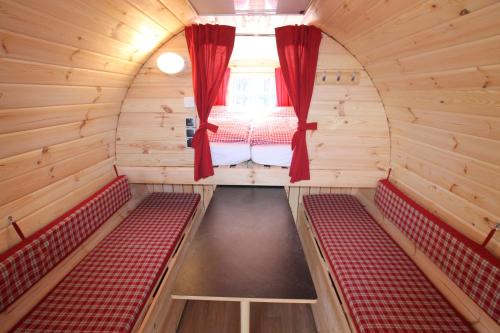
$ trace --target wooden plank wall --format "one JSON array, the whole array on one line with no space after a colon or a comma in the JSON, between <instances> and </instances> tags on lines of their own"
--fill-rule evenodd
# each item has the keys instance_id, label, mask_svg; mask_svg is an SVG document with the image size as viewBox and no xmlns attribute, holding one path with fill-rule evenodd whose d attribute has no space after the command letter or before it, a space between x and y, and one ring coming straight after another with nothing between
<instances>
[{"instance_id":1,"label":"wooden plank wall","mask_svg":"<svg viewBox=\"0 0 500 333\"><path fill-rule=\"evenodd\" d=\"M169 1L169 11L161 1L120 0L92 0L70 1L48 0L0 0L0 253L20 240L8 222L9 217L16 220L26 235L31 234L88 196L114 177L115 137L118 117L123 99L134 76L155 47L179 32L194 17L194 13L185 0Z\"/></svg>"},{"instance_id":2,"label":"wooden plank wall","mask_svg":"<svg viewBox=\"0 0 500 333\"><path fill-rule=\"evenodd\" d=\"M377 180L386 175L390 154L387 122L380 98L370 79L357 60L338 43L324 34L321 46L318 65L318 77L327 76L328 81L341 72L341 83L325 84L317 79L308 120L318 122L318 131L308 133L308 140L312 181L301 182L293 186L334 187L373 187ZM170 40L153 55L138 73L125 98L120 116L117 133L117 163L119 171L138 183L179 184L193 184L193 149L185 147L185 117L195 116L195 109L183 107L183 97L193 95L189 59L184 35L180 34ZM268 168L251 164L249 168L217 168L214 175L198 184L289 185L288 169ZM187 64L186 70L174 76L165 75L158 70L155 63L158 56L165 51L175 52L183 56ZM354 84L350 81L353 72L357 73Z\"/></svg>"},{"instance_id":3,"label":"wooden plank wall","mask_svg":"<svg viewBox=\"0 0 500 333\"><path fill-rule=\"evenodd\" d=\"M383 0L325 1L314 0L307 14L309 21L319 26L348 48L365 67L381 94L390 124L392 179L404 192L480 244L500 220L500 6L499 0L464 0L448 1L410 0L388 1ZM488 246L493 253L500 256L500 232Z\"/></svg>"}]
</instances>

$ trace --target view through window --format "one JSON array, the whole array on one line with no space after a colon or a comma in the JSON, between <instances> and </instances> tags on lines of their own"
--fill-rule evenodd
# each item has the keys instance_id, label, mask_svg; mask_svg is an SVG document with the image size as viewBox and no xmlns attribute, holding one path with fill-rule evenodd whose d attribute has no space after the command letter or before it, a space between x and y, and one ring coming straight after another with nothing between
<instances>
[{"instance_id":1,"label":"view through window","mask_svg":"<svg viewBox=\"0 0 500 333\"><path fill-rule=\"evenodd\" d=\"M274 68L279 66L279 62L276 47L275 37L271 36L237 36L235 42L233 53L230 62L231 72L227 97L227 105L235 109L271 108L276 106L276 93L274 72Z\"/></svg>"}]
</instances>

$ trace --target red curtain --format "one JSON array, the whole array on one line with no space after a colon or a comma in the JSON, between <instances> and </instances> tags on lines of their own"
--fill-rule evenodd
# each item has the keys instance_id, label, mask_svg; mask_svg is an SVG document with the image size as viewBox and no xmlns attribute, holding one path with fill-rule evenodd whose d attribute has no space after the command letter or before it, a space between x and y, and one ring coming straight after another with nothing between
<instances>
[{"instance_id":1,"label":"red curtain","mask_svg":"<svg viewBox=\"0 0 500 333\"><path fill-rule=\"evenodd\" d=\"M292 103L289 96L283 76L281 68L275 68L275 78L276 90L277 106L292 106Z\"/></svg>"},{"instance_id":2,"label":"red curtain","mask_svg":"<svg viewBox=\"0 0 500 333\"><path fill-rule=\"evenodd\" d=\"M309 161L306 140L306 130L317 130L317 123L307 123L307 117L313 92L318 56L321 39L321 30L313 26L296 25L280 27L275 29L278 54L281 68L286 87L296 114L298 118L298 128L293 137L292 142L292 146L293 152L289 175L292 183L302 180L310 180Z\"/></svg>"},{"instance_id":3,"label":"red curtain","mask_svg":"<svg viewBox=\"0 0 500 333\"><path fill-rule=\"evenodd\" d=\"M231 71L230 68L227 68L221 85L220 86L218 94L214 103L214 105L223 105L223 106L227 105L227 93L230 76Z\"/></svg>"},{"instance_id":4,"label":"red curtain","mask_svg":"<svg viewBox=\"0 0 500 333\"><path fill-rule=\"evenodd\" d=\"M208 123L208 116L219 92L219 88L223 82L226 71L233 48L235 37L235 27L219 25L210 25L193 25L185 28L185 34L190 56L192 68L192 79L195 101L200 122L199 126L192 140L192 145L195 151L194 168L194 181L214 175L207 131L217 132L218 127L214 124Z\"/></svg>"}]
</instances>

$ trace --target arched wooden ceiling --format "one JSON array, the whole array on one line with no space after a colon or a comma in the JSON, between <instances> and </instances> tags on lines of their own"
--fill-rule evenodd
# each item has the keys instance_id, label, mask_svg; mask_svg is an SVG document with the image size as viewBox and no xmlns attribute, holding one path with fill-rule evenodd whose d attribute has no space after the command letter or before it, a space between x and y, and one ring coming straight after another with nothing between
<instances>
[{"instance_id":1,"label":"arched wooden ceiling","mask_svg":"<svg viewBox=\"0 0 500 333\"><path fill-rule=\"evenodd\" d=\"M372 78L383 100L390 126L392 179L413 198L480 243L500 219L500 6L499 0L456 0L452 1L428 0L321 1L313 0L307 15L307 21L320 27L350 50L363 65ZM497 234L494 251L499 254Z\"/></svg>"},{"instance_id":2,"label":"arched wooden ceiling","mask_svg":"<svg viewBox=\"0 0 500 333\"><path fill-rule=\"evenodd\" d=\"M114 177L115 138L118 116L124 96L136 73L153 51L194 19L195 13L185 0L74 0L69 1L51 0L0 0L0 188L0 252L20 240L9 223L9 217L16 220L26 234L30 234L84 199Z\"/></svg>"},{"instance_id":3,"label":"arched wooden ceiling","mask_svg":"<svg viewBox=\"0 0 500 333\"><path fill-rule=\"evenodd\" d=\"M111 176L117 118L127 89L141 66L155 49L196 19L196 14L186 0L16 0L0 0L0 187L0 229L6 225L8 215L18 220L31 219L42 225L93 190ZM306 16L306 21L317 25L351 51L366 68L382 96L391 129L393 179L411 196L480 242L500 216L500 93L500 5L498 0L327 0L313 0ZM0 236L0 243L7 244L12 235L4 231Z\"/></svg>"}]
</instances>

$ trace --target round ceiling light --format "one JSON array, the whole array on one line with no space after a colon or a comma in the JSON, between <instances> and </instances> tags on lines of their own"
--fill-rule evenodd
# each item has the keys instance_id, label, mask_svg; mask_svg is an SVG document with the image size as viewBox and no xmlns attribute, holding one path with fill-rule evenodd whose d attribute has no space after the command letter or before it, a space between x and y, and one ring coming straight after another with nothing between
<instances>
[{"instance_id":1,"label":"round ceiling light","mask_svg":"<svg viewBox=\"0 0 500 333\"><path fill-rule=\"evenodd\" d=\"M157 66L159 69L161 71L168 74L176 74L182 71L185 66L185 62L183 58L179 54L171 52L167 52L160 55L157 59Z\"/></svg>"}]
</instances>

